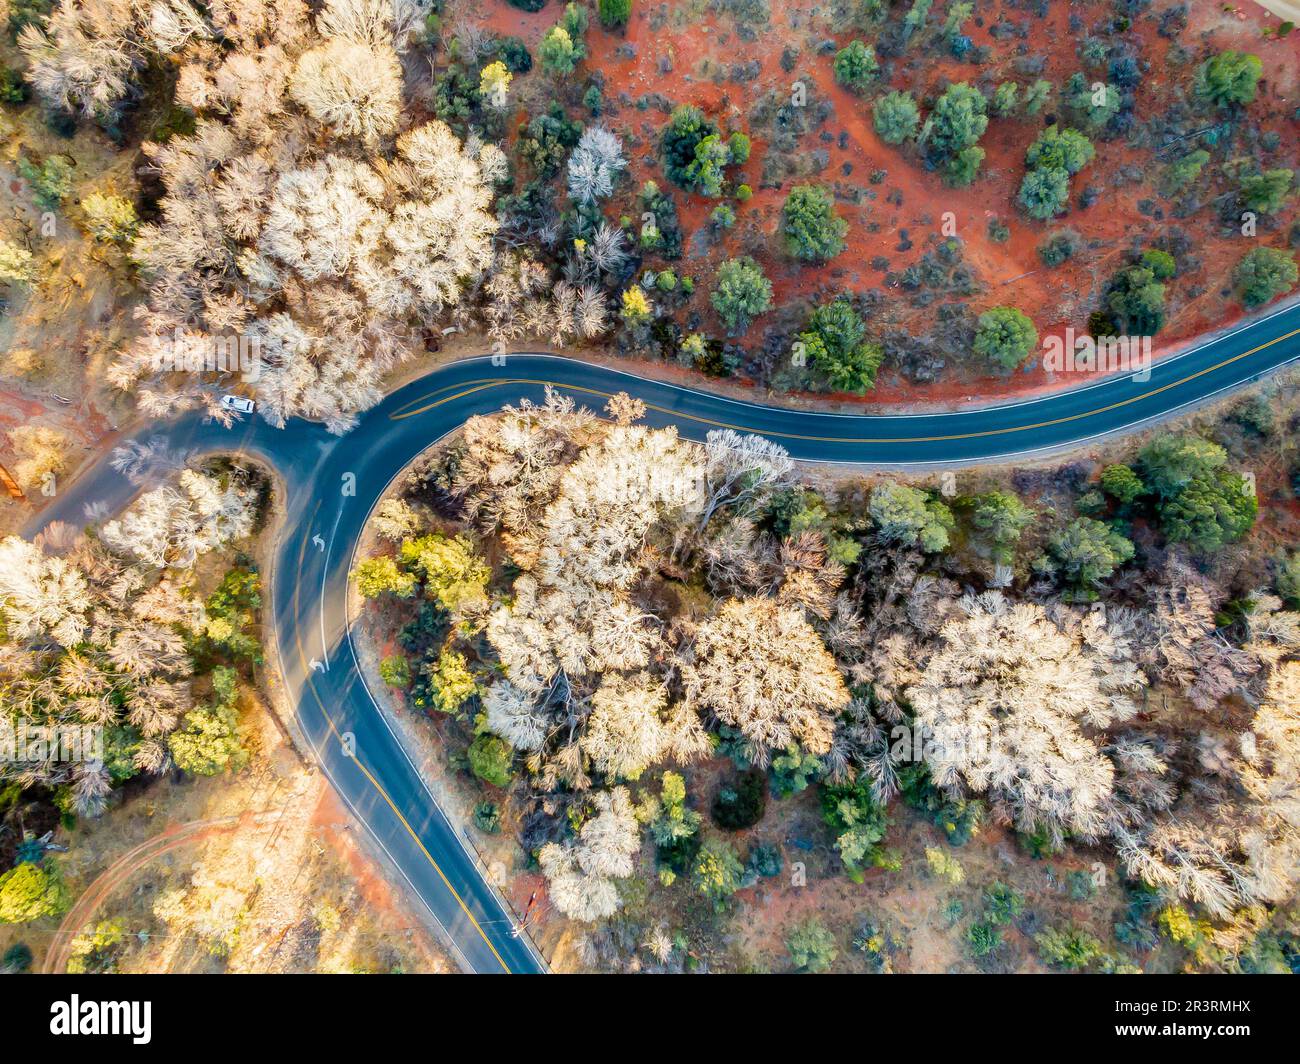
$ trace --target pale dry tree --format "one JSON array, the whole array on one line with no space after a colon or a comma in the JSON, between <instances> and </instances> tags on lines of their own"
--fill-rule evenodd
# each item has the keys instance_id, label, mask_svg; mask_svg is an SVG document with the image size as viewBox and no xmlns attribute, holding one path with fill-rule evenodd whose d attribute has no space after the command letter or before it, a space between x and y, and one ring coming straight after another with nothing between
<instances>
[{"instance_id":1,"label":"pale dry tree","mask_svg":"<svg viewBox=\"0 0 1300 1064\"><path fill-rule=\"evenodd\" d=\"M1115 831L1120 852L1130 873L1202 906L1221 921L1250 906L1283 904L1300 886L1300 663L1295 656L1300 649L1300 614L1284 610L1278 598L1262 591L1253 593L1245 618L1249 639L1244 649L1259 663L1263 686L1251 699L1255 711L1245 727L1233 722L1198 736L1197 749L1202 775L1194 779L1168 816Z\"/></svg>"},{"instance_id":2,"label":"pale dry tree","mask_svg":"<svg viewBox=\"0 0 1300 1064\"><path fill-rule=\"evenodd\" d=\"M768 494L791 482L794 464L787 451L779 445L758 435L738 433L731 429L711 430L707 435L705 446L706 460L705 481L706 501L699 515L699 526L702 530L719 507L727 506L744 511Z\"/></svg>"},{"instance_id":3,"label":"pale dry tree","mask_svg":"<svg viewBox=\"0 0 1300 1064\"><path fill-rule=\"evenodd\" d=\"M587 205L609 196L619 175L627 166L620 139L605 127L598 125L586 129L571 153L568 163L568 190L571 199L580 204Z\"/></svg>"},{"instance_id":4,"label":"pale dry tree","mask_svg":"<svg viewBox=\"0 0 1300 1064\"><path fill-rule=\"evenodd\" d=\"M468 468L463 479L468 509L476 509L507 485L513 491L537 472L541 478L528 488L535 497L500 511L510 523L545 502L526 544L512 539L512 552L525 571L515 580L511 600L496 607L487 620L486 633L509 682L488 695L489 726L518 748L531 750L542 781L565 779L571 787L586 786L591 768L608 776L633 776L660 759L688 760L704 753L708 742L697 713L669 700L663 682L651 669L665 653L663 622L633 601L630 590L677 523L690 522L701 503L701 449L678 439L674 430L652 430L625 423L597 427L552 395L546 408L526 407L469 433L476 462L486 458L504 439L512 442L494 478L488 469ZM560 434L548 434L544 421L559 422ZM529 445L527 466L519 466L522 445ZM578 433L587 439L581 450L572 446Z\"/></svg>"},{"instance_id":5,"label":"pale dry tree","mask_svg":"<svg viewBox=\"0 0 1300 1064\"><path fill-rule=\"evenodd\" d=\"M672 937L662 925L656 925L649 933L642 947L661 965L667 964L671 958L675 947Z\"/></svg>"},{"instance_id":6,"label":"pale dry tree","mask_svg":"<svg viewBox=\"0 0 1300 1064\"><path fill-rule=\"evenodd\" d=\"M8 435L18 459L13 468L15 479L29 490L34 489L65 469L68 463L68 439L66 434L50 426L30 424L17 425L8 431Z\"/></svg>"},{"instance_id":7,"label":"pale dry tree","mask_svg":"<svg viewBox=\"0 0 1300 1064\"><path fill-rule=\"evenodd\" d=\"M598 586L626 589L639 572L641 553L651 533L671 519L675 524L695 519L705 504L704 467L698 447L680 440L674 427L655 431L639 425L613 425L603 438L585 449L563 473L558 494L545 513L537 571L543 578L557 579L573 574L569 558L583 557L585 582Z\"/></svg>"},{"instance_id":8,"label":"pale dry tree","mask_svg":"<svg viewBox=\"0 0 1300 1064\"><path fill-rule=\"evenodd\" d=\"M186 641L202 624L201 610L178 581L153 577L142 568L110 552L103 540L80 535L62 544L63 555L50 554L51 540L31 543L12 537L0 542L0 608L4 613L6 640L0 648L0 687L5 693L0 730L10 729L20 716L40 725L135 729L140 737L123 748L138 768L153 771L163 766L154 743L175 727L181 714L193 704L190 685L193 664ZM0 765L0 778L51 787L67 785L76 808L86 816L99 813L111 784L102 763L89 756L74 763L52 756L45 761L17 767Z\"/></svg>"},{"instance_id":9,"label":"pale dry tree","mask_svg":"<svg viewBox=\"0 0 1300 1064\"><path fill-rule=\"evenodd\" d=\"M332 39L300 56L289 83L289 93L293 100L315 119L329 127L335 136L373 144L396 129L401 109L401 74L396 53L390 45L377 47L342 39Z\"/></svg>"},{"instance_id":10,"label":"pale dry tree","mask_svg":"<svg viewBox=\"0 0 1300 1064\"><path fill-rule=\"evenodd\" d=\"M426 526L425 520L413 506L401 498L387 498L381 502L369 519L378 535L389 542L397 543L404 539L415 535Z\"/></svg>"},{"instance_id":11,"label":"pale dry tree","mask_svg":"<svg viewBox=\"0 0 1300 1064\"><path fill-rule=\"evenodd\" d=\"M183 470L175 487L165 485L143 494L117 518L104 524L100 530L101 540L114 551L152 566L190 568L197 558L247 534L252 528L255 497L246 477L236 474L224 485L215 477L193 470Z\"/></svg>"},{"instance_id":12,"label":"pale dry tree","mask_svg":"<svg viewBox=\"0 0 1300 1064\"><path fill-rule=\"evenodd\" d=\"M631 877L635 869L634 859L640 848L641 840L632 802L626 788L617 787L610 791L596 793L591 797L597 812L583 824L576 842L550 843L542 847L538 855L551 899L566 916L585 922L595 922L612 916L622 905L615 880Z\"/></svg>"},{"instance_id":13,"label":"pale dry tree","mask_svg":"<svg viewBox=\"0 0 1300 1064\"><path fill-rule=\"evenodd\" d=\"M1102 630L1053 620L1039 605L1010 602L999 591L961 597L961 616L946 622L918 680L906 689L906 698L927 738L925 756L934 782L941 787L959 786L990 798L997 809L1024 831L1044 829L1059 839L1067 831L1092 839L1105 833L1107 804L1114 788L1115 766L1103 750L1105 730L1129 720L1138 712L1132 698L1146 680L1132 665L1129 632L1096 618L1088 621Z\"/></svg>"},{"instance_id":14,"label":"pale dry tree","mask_svg":"<svg viewBox=\"0 0 1300 1064\"><path fill-rule=\"evenodd\" d=\"M723 523L714 523L698 545L696 557L703 567L708 586L714 593L729 597L738 597L759 592L767 582L772 552L770 540L760 536L752 518L744 516L735 516Z\"/></svg>"},{"instance_id":15,"label":"pale dry tree","mask_svg":"<svg viewBox=\"0 0 1300 1064\"><path fill-rule=\"evenodd\" d=\"M180 51L193 40L211 37L214 31L202 14L186 0L157 0L149 5L147 19L142 26L142 32L147 40L157 52L163 55L171 55Z\"/></svg>"},{"instance_id":16,"label":"pale dry tree","mask_svg":"<svg viewBox=\"0 0 1300 1064\"><path fill-rule=\"evenodd\" d=\"M43 24L34 22L24 25L19 33L18 44L28 62L27 80L48 105L89 118L112 115L134 91L133 78L145 59L136 36L138 7L128 0L60 0Z\"/></svg>"},{"instance_id":17,"label":"pale dry tree","mask_svg":"<svg viewBox=\"0 0 1300 1064\"><path fill-rule=\"evenodd\" d=\"M646 408L644 401L633 397L627 392L618 392L609 398L605 406L606 415L614 422L621 425L629 425L640 420L645 416Z\"/></svg>"},{"instance_id":18,"label":"pale dry tree","mask_svg":"<svg viewBox=\"0 0 1300 1064\"><path fill-rule=\"evenodd\" d=\"M563 470L592 437L597 426L593 414L577 407L572 399L548 388L542 405L524 399L518 406L507 406L495 416L469 418L462 432L464 451L454 482L454 493L463 500L468 518L485 534L500 530L517 565L530 567L543 512L557 492Z\"/></svg>"},{"instance_id":19,"label":"pale dry tree","mask_svg":"<svg viewBox=\"0 0 1300 1064\"><path fill-rule=\"evenodd\" d=\"M68 559L47 556L35 545L16 536L9 536L0 542L0 604L9 632L18 639L48 638L65 647L71 647L80 642L86 629L91 604L85 575Z\"/></svg>"},{"instance_id":20,"label":"pale dry tree","mask_svg":"<svg viewBox=\"0 0 1300 1064\"><path fill-rule=\"evenodd\" d=\"M849 704L849 693L830 653L801 611L766 598L732 599L699 626L688 656L680 665L682 683L689 703L739 731L759 749L782 750L795 742L814 755L829 752L835 717Z\"/></svg>"},{"instance_id":21,"label":"pale dry tree","mask_svg":"<svg viewBox=\"0 0 1300 1064\"><path fill-rule=\"evenodd\" d=\"M257 348L260 372L248 378L262 416L275 426L295 415L321 421L333 432L345 432L382 394L382 375L413 352L422 331L458 308L492 261L497 222L491 211L492 189L506 168L503 152L473 136L462 142L443 122L428 122L396 135L403 104L397 55L420 7L405 0L333 0L312 18L295 0L214 4L210 14L217 35L241 47L227 50L194 43L182 50L177 97L197 111L196 133L149 149L166 191L159 222L142 226L135 249L150 287L142 338L110 371L114 386L136 390L148 412L164 415L196 406L215 419L230 419L217 400L228 385L217 373L170 373L178 335L189 345L201 345L222 331Z\"/></svg>"},{"instance_id":22,"label":"pale dry tree","mask_svg":"<svg viewBox=\"0 0 1300 1064\"><path fill-rule=\"evenodd\" d=\"M626 262L628 257L627 241L622 229L602 220L585 246L585 256L599 273L609 275L619 273Z\"/></svg>"},{"instance_id":23,"label":"pale dry tree","mask_svg":"<svg viewBox=\"0 0 1300 1064\"><path fill-rule=\"evenodd\" d=\"M537 693L519 688L508 680L499 680L488 687L483 699L486 727L492 732L505 740L516 750L528 752L541 750L554 727L551 713L541 704Z\"/></svg>"},{"instance_id":24,"label":"pale dry tree","mask_svg":"<svg viewBox=\"0 0 1300 1064\"><path fill-rule=\"evenodd\" d=\"M1246 685L1259 666L1248 653L1230 644L1217 630L1215 592L1210 583L1181 556L1172 555L1158 573L1158 578L1148 584L1147 595L1150 608L1144 616L1143 661L1159 679L1183 692L1198 709L1210 710L1224 698Z\"/></svg>"},{"instance_id":25,"label":"pale dry tree","mask_svg":"<svg viewBox=\"0 0 1300 1064\"><path fill-rule=\"evenodd\" d=\"M666 745L663 720L668 704L667 690L661 682L647 673L641 672L625 676L614 674L603 676L591 700L592 708L579 744L597 770L611 777L634 778L662 757Z\"/></svg>"},{"instance_id":26,"label":"pale dry tree","mask_svg":"<svg viewBox=\"0 0 1300 1064\"><path fill-rule=\"evenodd\" d=\"M771 588L778 601L800 606L811 616L824 621L829 619L834 608L835 595L844 579L845 571L844 566L830 558L824 537L817 531L806 529L796 536L786 538L779 544L773 559L774 576Z\"/></svg>"}]
</instances>

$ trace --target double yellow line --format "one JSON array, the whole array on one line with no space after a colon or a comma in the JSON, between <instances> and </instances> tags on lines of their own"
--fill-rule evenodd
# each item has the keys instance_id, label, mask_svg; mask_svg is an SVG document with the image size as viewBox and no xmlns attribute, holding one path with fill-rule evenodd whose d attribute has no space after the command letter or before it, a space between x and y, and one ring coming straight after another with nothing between
<instances>
[{"instance_id":1,"label":"double yellow line","mask_svg":"<svg viewBox=\"0 0 1300 1064\"><path fill-rule=\"evenodd\" d=\"M822 436L768 431L711 419L648 403L647 408L676 418L723 429L759 434L769 438L844 444L880 444L942 442L994 436L1035 430L1096 416L1155 396L1225 367L1300 334L1300 329L1295 329L1248 350L1172 382L1139 395L1088 411L1026 425L957 434L911 437L869 438ZM445 388L425 395L390 416L395 421L413 417L458 399L490 388L512 385L549 385L569 391L607 399L615 393L539 379L517 378L471 380L462 390L431 402L425 402L449 389Z\"/></svg>"},{"instance_id":2,"label":"double yellow line","mask_svg":"<svg viewBox=\"0 0 1300 1064\"><path fill-rule=\"evenodd\" d=\"M412 826L377 779L362 761L358 752L349 753L335 722L315 689L312 677L313 673L302 646L297 619L299 615L299 595L308 537L303 535L298 558L292 609L295 620L295 644L303 672L305 686L309 689L327 723L330 732L338 742L344 755L355 762L369 782L392 810L452 895L467 918L506 972L511 971L476 918L431 854ZM322 502L318 501L306 529L313 527Z\"/></svg>"}]
</instances>

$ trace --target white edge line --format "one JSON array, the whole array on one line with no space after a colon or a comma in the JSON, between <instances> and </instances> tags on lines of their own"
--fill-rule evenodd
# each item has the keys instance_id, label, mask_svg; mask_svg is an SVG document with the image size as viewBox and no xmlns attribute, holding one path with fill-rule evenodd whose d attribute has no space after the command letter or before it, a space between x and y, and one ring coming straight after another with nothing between
<instances>
[{"instance_id":1,"label":"white edge line","mask_svg":"<svg viewBox=\"0 0 1300 1064\"><path fill-rule=\"evenodd\" d=\"M834 412L803 409L733 398L651 377L640 376L632 371L550 352L519 351L506 353L507 362L513 356L553 360L597 369L687 394L701 396L718 402L767 411L776 411L818 418L897 420L968 415L974 410L981 412L1017 409L1114 384L1133 374L1131 370L1107 375L1086 385L1062 388L1037 396L1005 403L973 403L960 410L925 411L909 414ZM1187 358L1236 334L1255 327L1281 315L1300 309L1300 302L1292 302L1268 314L1245 323L1152 363L1152 373ZM493 360L494 355L480 355L451 361L447 366Z\"/></svg>"},{"instance_id":2,"label":"white edge line","mask_svg":"<svg viewBox=\"0 0 1300 1064\"><path fill-rule=\"evenodd\" d=\"M407 761L434 808L473 866L477 869L480 862L477 853L471 850L433 794L402 739L396 734L367 684L351 635L351 617L347 602L351 575L344 575L343 594L344 639L351 653L359 682L384 726ZM435 439L426 443L414 454L404 461L398 470L385 484L368 509L360 527L363 532L377 506L392 486L407 470L414 461L463 427L463 422ZM513 927L516 922L503 894L486 873L479 877L489 889L503 914ZM520 934L518 938L526 943L527 948L547 973L551 970L548 962L527 934ZM348 573L355 569L361 538L360 533L350 552Z\"/></svg>"}]
</instances>

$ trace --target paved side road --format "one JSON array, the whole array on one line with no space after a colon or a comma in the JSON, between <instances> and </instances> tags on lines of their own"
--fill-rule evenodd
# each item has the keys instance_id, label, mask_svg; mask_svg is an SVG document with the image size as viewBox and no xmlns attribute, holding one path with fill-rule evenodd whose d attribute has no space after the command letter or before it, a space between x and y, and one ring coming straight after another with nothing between
<instances>
[{"instance_id":1,"label":"paved side road","mask_svg":"<svg viewBox=\"0 0 1300 1064\"><path fill-rule=\"evenodd\" d=\"M270 579L272 612L286 692L296 702L298 722L325 774L459 951L461 964L478 973L543 973L546 963L525 935L516 935L508 909L428 790L406 752L376 708L359 672L345 621L347 575L366 518L393 478L429 445L475 416L527 397L540 402L548 383L596 409L614 392L626 391L646 402L648 423L677 426L683 436L697 440L716 427L759 433L784 445L796 459L880 467L957 465L1062 449L1144 425L1252 381L1300 356L1300 306L1292 306L1156 364L1148 382L1120 376L1090 386L1022 402L934 414L875 416L794 411L732 400L554 356L511 354L501 366L484 357L450 364L398 390L365 414L350 435L333 438L317 425L295 420L279 431L256 419L225 430L192 414L138 431L139 439L163 434L172 448L200 453L241 452L274 466L286 483L285 520ZM82 525L91 504L113 513L140 490L111 468L106 456L33 520L28 536L55 519Z\"/></svg>"}]
</instances>

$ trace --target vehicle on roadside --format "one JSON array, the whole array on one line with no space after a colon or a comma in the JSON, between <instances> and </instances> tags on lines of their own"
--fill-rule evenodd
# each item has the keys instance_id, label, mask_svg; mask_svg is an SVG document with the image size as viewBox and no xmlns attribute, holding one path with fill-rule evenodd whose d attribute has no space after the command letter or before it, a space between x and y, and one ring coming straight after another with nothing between
<instances>
[{"instance_id":1,"label":"vehicle on roadside","mask_svg":"<svg viewBox=\"0 0 1300 1064\"><path fill-rule=\"evenodd\" d=\"M254 401L245 397L233 394L226 394L221 397L220 404L224 409L230 410L242 413L252 413L256 405Z\"/></svg>"}]
</instances>

